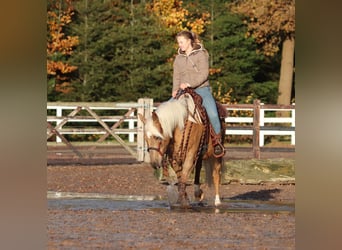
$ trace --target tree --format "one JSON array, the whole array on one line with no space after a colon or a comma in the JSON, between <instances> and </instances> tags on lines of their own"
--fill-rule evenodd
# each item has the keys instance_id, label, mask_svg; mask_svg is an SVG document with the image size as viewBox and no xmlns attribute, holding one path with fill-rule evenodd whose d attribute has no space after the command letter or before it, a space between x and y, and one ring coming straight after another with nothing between
<instances>
[{"instance_id":1,"label":"tree","mask_svg":"<svg viewBox=\"0 0 342 250\"><path fill-rule=\"evenodd\" d=\"M294 70L294 55L295 33L295 0L261 0L257 1L253 0L240 0L229 6L233 12L242 14L248 18L244 21L248 26L247 36L252 36L257 43L261 45L261 51L268 56L274 56L281 48L282 50L281 70L280 71L278 104L289 104L291 100L291 96Z\"/></svg>"},{"instance_id":2,"label":"tree","mask_svg":"<svg viewBox=\"0 0 342 250\"><path fill-rule=\"evenodd\" d=\"M59 1L50 0L48 5L47 20L48 35L47 44L47 64L48 86L48 94L55 92L69 93L72 89L70 83L71 74L77 69L77 67L69 64L67 61L70 56L73 52L74 47L78 45L79 41L77 36L69 36L64 33L67 25L71 23L74 12L71 4L71 0Z\"/></svg>"},{"instance_id":3,"label":"tree","mask_svg":"<svg viewBox=\"0 0 342 250\"><path fill-rule=\"evenodd\" d=\"M161 27L143 3L134 3L130 1L102 1L80 0L75 3L75 14L77 21L71 25L72 34L80 37L80 43L73 57L73 63L79 66L77 79L73 83L77 88L78 96L68 96L74 100L87 101L124 101L137 99L141 96L151 96L157 100L164 100L170 96L171 88L170 82L171 76L171 64L168 60L173 52L173 41L169 39L170 34Z\"/></svg>"},{"instance_id":4,"label":"tree","mask_svg":"<svg viewBox=\"0 0 342 250\"><path fill-rule=\"evenodd\" d=\"M221 0L208 0L206 1L183 1L186 8L191 12L197 11L199 13L210 13L210 17L204 31L200 37L204 45L209 52L210 56L210 74L209 78L215 97L222 102L228 102L225 96L230 95L230 101L242 103L250 96L253 90L252 85L260 79L257 78L263 64L264 56L255 52L257 47L253 38L246 38L245 35L247 29L240 17L226 10L227 1ZM266 91L260 97L265 98ZM265 81L265 78L259 80Z\"/></svg>"},{"instance_id":5,"label":"tree","mask_svg":"<svg viewBox=\"0 0 342 250\"><path fill-rule=\"evenodd\" d=\"M183 1L177 0L156 0L149 5L148 5L152 12L159 18L161 22L165 27L174 31L174 32L178 32L182 30L190 30L200 35L205 31L205 26L210 23L209 16L211 15L207 12L202 12L197 9L201 6L192 2L189 7L193 7L191 11L189 11L187 6L183 6Z\"/></svg>"},{"instance_id":6,"label":"tree","mask_svg":"<svg viewBox=\"0 0 342 250\"><path fill-rule=\"evenodd\" d=\"M245 37L246 28L241 21L241 19L235 15L226 12L223 5L216 4L214 17L211 26L208 30L209 35L211 36L212 42L206 43L206 44L211 56L211 68L216 69L215 73L210 76L210 79L214 92L218 93L220 87L220 91L223 95L228 92L231 92L232 100L239 102L243 102L251 93L250 87L255 81L255 77L259 71L263 56L256 53L256 47L252 39Z\"/></svg>"},{"instance_id":7,"label":"tree","mask_svg":"<svg viewBox=\"0 0 342 250\"><path fill-rule=\"evenodd\" d=\"M226 1L222 0L187 1L167 0L144 1L118 0L73 0L72 21L63 26L63 32L64 38L77 37L79 42L77 46L72 47L72 54L63 55L63 62L73 66L74 70L67 74L68 80L69 91L55 92L47 97L49 101L129 101L144 97L154 98L157 102L169 99L172 86L172 65L177 46L175 39L175 34L182 29L192 30L198 33L210 55L210 80L214 93L220 90L223 96L229 93L235 101L242 102L252 94L256 98L260 98L266 103L275 91L274 80L279 78L279 73L272 74L279 64L277 55L267 64L275 67L265 70L264 55L256 53L257 45L252 37L245 37L247 26L243 24L241 17L226 11ZM72 0L50 0L60 3L65 3Z\"/></svg>"},{"instance_id":8,"label":"tree","mask_svg":"<svg viewBox=\"0 0 342 250\"><path fill-rule=\"evenodd\" d=\"M75 11L75 20L70 27L70 33L79 37L80 42L71 61L78 66L77 77L73 82L73 85L76 89L75 95L65 95L64 99L72 99L76 101L105 101L108 95L116 96L116 94L109 84L111 84L110 74L112 74L111 66L111 62L113 58L113 47L115 42L111 41L109 35L113 25L115 24L116 17L112 12L118 10L117 15L118 22L122 21L122 13L124 12L127 18L129 16L122 7L122 5L116 1L112 3L109 1L78 0L74 1Z\"/></svg>"}]
</instances>

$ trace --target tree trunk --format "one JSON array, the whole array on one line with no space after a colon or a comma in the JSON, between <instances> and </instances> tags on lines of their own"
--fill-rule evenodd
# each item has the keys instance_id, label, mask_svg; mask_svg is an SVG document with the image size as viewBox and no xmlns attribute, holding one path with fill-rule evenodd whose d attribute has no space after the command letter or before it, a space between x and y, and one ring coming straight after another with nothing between
<instances>
[{"instance_id":1,"label":"tree trunk","mask_svg":"<svg viewBox=\"0 0 342 250\"><path fill-rule=\"evenodd\" d=\"M281 67L280 74L280 78L278 90L279 94L278 97L277 104L282 104L289 105L291 100L292 85L293 79L294 54L295 40L292 38L284 40L283 44L282 53ZM281 114L277 113L277 116L283 116L286 114Z\"/></svg>"},{"instance_id":2,"label":"tree trunk","mask_svg":"<svg viewBox=\"0 0 342 250\"><path fill-rule=\"evenodd\" d=\"M279 94L277 102L279 104L286 104L286 105L290 104L293 78L294 55L295 40L293 39L287 39L283 41L282 56L280 75L280 78L278 90L279 90Z\"/></svg>"},{"instance_id":3,"label":"tree trunk","mask_svg":"<svg viewBox=\"0 0 342 250\"><path fill-rule=\"evenodd\" d=\"M87 48L88 40L88 36L87 36L89 31L88 28L88 0L85 0L85 7L86 13L84 19L84 59L84 65L88 66L88 46ZM88 72L85 72L83 76L83 80L82 84L84 88L85 87L87 86L87 80ZM85 98L84 90L82 94L81 93L81 98L84 102Z\"/></svg>"}]
</instances>

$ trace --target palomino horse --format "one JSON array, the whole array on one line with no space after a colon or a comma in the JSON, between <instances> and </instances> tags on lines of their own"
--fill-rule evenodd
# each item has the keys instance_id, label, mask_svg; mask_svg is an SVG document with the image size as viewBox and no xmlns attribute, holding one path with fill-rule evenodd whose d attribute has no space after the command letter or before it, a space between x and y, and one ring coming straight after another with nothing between
<instances>
[{"instance_id":1,"label":"palomino horse","mask_svg":"<svg viewBox=\"0 0 342 250\"><path fill-rule=\"evenodd\" d=\"M190 206L190 202L186 190L186 186L190 175L195 169L194 192L194 196L197 201L202 201L203 197L203 192L200 188L200 173L203 161L206 172L206 181L210 187L214 182L215 194L215 198L214 203L216 207L221 204L219 193L221 167L223 163L223 156L216 158L213 154L214 150L211 139L209 139L208 126L203 125L203 119L201 122L192 111L196 110L194 104L190 105L191 98L181 98L168 101L163 103L147 118L138 113L139 119L144 123L145 127L144 137L147 143L150 159L150 163L154 169L162 167L166 170L169 163L177 176L178 186L178 202L180 206L185 208ZM224 124L221 118L222 129L221 132L223 138L225 129Z\"/></svg>"}]
</instances>

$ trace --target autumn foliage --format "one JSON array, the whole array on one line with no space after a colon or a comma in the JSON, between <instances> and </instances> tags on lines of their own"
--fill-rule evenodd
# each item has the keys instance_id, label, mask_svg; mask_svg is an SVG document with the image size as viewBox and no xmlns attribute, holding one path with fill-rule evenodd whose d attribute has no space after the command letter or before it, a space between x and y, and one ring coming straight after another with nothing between
<instances>
[{"instance_id":1,"label":"autumn foliage","mask_svg":"<svg viewBox=\"0 0 342 250\"><path fill-rule=\"evenodd\" d=\"M174 37L181 29L196 32L210 55L210 67L209 78L214 94L226 102L243 102L253 93L253 98L258 98L268 103L275 103L279 92L277 88L279 75L280 53L276 53L277 41L287 35L285 28L289 31L287 36L292 36L291 29L295 23L284 19L284 13L293 13L292 8L286 9L285 3L294 1L259 0L267 6L258 6L259 1L247 0L221 1L206 0L200 1L171 0L129 1L114 0L106 1L47 0L47 90L48 101L122 101L133 100L142 96L151 96L158 102L169 99L172 77L172 64L178 47ZM242 10L252 14L246 15L242 12L238 15L227 8L229 2L241 4ZM267 57L255 51L264 49L270 54L275 53L276 57ZM253 22L258 20L266 24L273 23L274 27L265 27ZM244 2L252 3L245 8L242 8ZM282 9L272 9L273 6L281 5ZM251 25L244 25L243 20L247 23L252 20ZM278 45L284 51L284 46ZM255 29L260 26L260 30Z\"/></svg>"},{"instance_id":2,"label":"autumn foliage","mask_svg":"<svg viewBox=\"0 0 342 250\"><path fill-rule=\"evenodd\" d=\"M279 45L283 39L294 37L295 31L295 0L240 0L231 5L231 9L233 12L242 14L246 17L244 21L248 26L248 31L246 36L252 36L257 43L261 44L263 53L268 56L274 56L279 50Z\"/></svg>"},{"instance_id":3,"label":"autumn foliage","mask_svg":"<svg viewBox=\"0 0 342 250\"><path fill-rule=\"evenodd\" d=\"M190 30L198 34L202 34L205 30L205 26L211 23L209 19L210 15L208 12L200 13L190 13L183 5L183 1L175 0L155 0L148 8L160 19L162 24L168 28L173 29L177 32L183 30Z\"/></svg>"},{"instance_id":4,"label":"autumn foliage","mask_svg":"<svg viewBox=\"0 0 342 250\"><path fill-rule=\"evenodd\" d=\"M48 30L47 49L47 75L55 80L54 85L55 91L65 93L71 91L68 74L76 70L78 67L70 65L65 60L73 53L73 48L79 44L78 36L67 36L64 32L64 28L72 21L73 9L71 4L71 0L62 1L55 1L51 0L50 3L50 9L47 13L47 26Z\"/></svg>"}]
</instances>

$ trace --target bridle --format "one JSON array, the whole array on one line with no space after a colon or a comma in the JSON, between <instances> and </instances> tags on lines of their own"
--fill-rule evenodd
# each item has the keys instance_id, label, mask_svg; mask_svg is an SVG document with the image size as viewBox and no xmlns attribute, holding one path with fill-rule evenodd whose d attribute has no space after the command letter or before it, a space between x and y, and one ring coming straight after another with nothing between
<instances>
[{"instance_id":1,"label":"bridle","mask_svg":"<svg viewBox=\"0 0 342 250\"><path fill-rule=\"evenodd\" d=\"M165 170L163 171L167 171L168 167L167 152L163 153L160 149L161 145L161 140L158 145L158 147L149 147L147 148L147 152L151 152L149 151L153 150L157 151L162 158L162 164L161 164L163 169Z\"/></svg>"},{"instance_id":2,"label":"bridle","mask_svg":"<svg viewBox=\"0 0 342 250\"><path fill-rule=\"evenodd\" d=\"M165 170L163 171L168 171L168 163L172 164L171 163L171 159L168 159L168 156L166 156L170 153L168 151L169 149L165 150L167 151L163 153L160 149L162 142L163 141L159 141L158 147L149 147L147 148L147 152L151 152L149 151L153 150L157 151L162 158L161 167Z\"/></svg>"},{"instance_id":3,"label":"bridle","mask_svg":"<svg viewBox=\"0 0 342 250\"><path fill-rule=\"evenodd\" d=\"M161 141L159 141L158 147L149 147L147 148L147 152L151 152L149 151L153 150L157 151L160 155L161 156L163 157L164 155L163 151L162 153L160 149L161 145Z\"/></svg>"}]
</instances>

